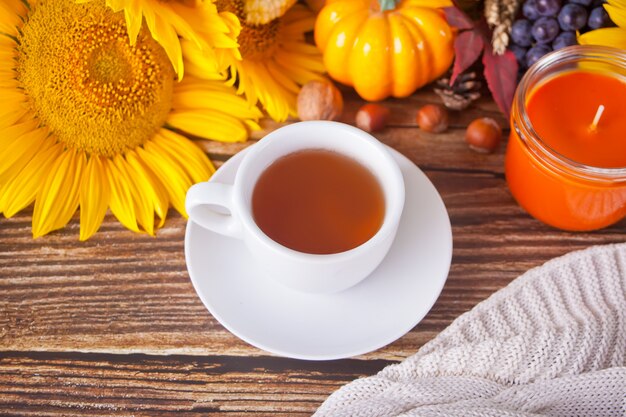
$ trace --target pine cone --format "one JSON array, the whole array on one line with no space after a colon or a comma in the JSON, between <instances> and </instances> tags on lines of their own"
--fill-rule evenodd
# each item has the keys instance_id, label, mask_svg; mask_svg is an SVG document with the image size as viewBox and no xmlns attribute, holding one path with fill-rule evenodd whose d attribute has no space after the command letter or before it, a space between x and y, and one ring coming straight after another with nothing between
<instances>
[{"instance_id":1,"label":"pine cone","mask_svg":"<svg viewBox=\"0 0 626 417\"><path fill-rule=\"evenodd\" d=\"M450 85L450 73L436 81L436 87L433 91L440 97L447 108L454 110L463 110L468 107L476 100L481 97L480 91L482 87L482 83L478 78L477 72L464 72L457 77L453 85Z\"/></svg>"}]
</instances>

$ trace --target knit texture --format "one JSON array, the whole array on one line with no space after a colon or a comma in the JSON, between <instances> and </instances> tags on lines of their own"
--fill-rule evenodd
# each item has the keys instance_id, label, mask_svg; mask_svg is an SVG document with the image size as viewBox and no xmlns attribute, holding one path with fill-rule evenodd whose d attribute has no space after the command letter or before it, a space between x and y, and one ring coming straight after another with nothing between
<instances>
[{"instance_id":1,"label":"knit texture","mask_svg":"<svg viewBox=\"0 0 626 417\"><path fill-rule=\"evenodd\" d=\"M389 366L374 376L357 380L343 387L329 397L316 413L314 417L371 416L506 417L554 416L563 417L626 417L626 244L593 247L557 258L527 272L456 320L443 332L402 363Z\"/></svg>"}]
</instances>

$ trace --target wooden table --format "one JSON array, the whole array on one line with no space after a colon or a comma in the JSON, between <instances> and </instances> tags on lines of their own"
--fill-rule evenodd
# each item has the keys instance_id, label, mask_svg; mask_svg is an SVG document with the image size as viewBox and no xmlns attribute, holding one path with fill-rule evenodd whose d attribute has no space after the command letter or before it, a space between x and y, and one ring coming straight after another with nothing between
<instances>
[{"instance_id":1,"label":"wooden table","mask_svg":"<svg viewBox=\"0 0 626 417\"><path fill-rule=\"evenodd\" d=\"M109 214L99 232L87 242L78 242L78 216L63 230L33 241L30 228L32 210L28 210L11 219L0 220L0 415L58 416L63 415L205 416L219 413L230 416L309 416L335 389L356 378L372 374L411 355L459 316L530 268L556 256L592 245L626 241L626 222L594 233L570 233L554 230L529 217L515 202L507 190L503 172L504 145L493 155L482 155L469 150L463 139L465 125L478 116L492 116L504 126L508 125L491 101L483 99L464 112L453 114L450 131L437 135L424 133L415 126L414 117L417 107L438 100L434 94L425 90L406 100L387 100L393 111L390 127L375 136L415 162L437 187L447 205L453 228L454 248L451 272L440 298L426 318L404 337L384 348L360 357L330 362L312 362L279 358L250 346L226 331L206 310L193 289L186 270L183 247L186 220L173 211L156 239L127 231ZM201 143L218 166L253 141L243 144ZM346 110L342 121L352 123L362 100L345 90ZM275 123L265 122L266 132L277 127Z\"/></svg>"}]
</instances>

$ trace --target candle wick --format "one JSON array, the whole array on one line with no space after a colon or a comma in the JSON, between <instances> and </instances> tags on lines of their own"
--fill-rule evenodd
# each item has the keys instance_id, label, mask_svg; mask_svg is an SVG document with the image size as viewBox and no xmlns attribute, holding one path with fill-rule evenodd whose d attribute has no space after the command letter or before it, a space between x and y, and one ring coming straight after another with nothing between
<instances>
[{"instance_id":1,"label":"candle wick","mask_svg":"<svg viewBox=\"0 0 626 417\"><path fill-rule=\"evenodd\" d=\"M605 109L605 105L599 105L599 106L596 113L590 128L591 131L596 131L599 122Z\"/></svg>"}]
</instances>

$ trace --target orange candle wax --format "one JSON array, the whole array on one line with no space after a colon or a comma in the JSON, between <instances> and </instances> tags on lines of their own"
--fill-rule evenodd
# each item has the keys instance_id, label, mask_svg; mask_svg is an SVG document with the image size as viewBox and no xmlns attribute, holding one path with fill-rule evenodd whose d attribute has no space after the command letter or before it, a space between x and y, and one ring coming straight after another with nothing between
<instances>
[{"instance_id":1,"label":"orange candle wax","mask_svg":"<svg viewBox=\"0 0 626 417\"><path fill-rule=\"evenodd\" d=\"M506 177L511 192L522 207L535 217L550 225L567 230L592 230L610 225L626 216L626 82L624 78L625 71L611 70L607 67L582 64L586 50L580 46L574 48L576 59L566 66L568 50L554 58L556 69L550 71L550 62L539 66L520 83L512 115L512 130L506 157Z\"/></svg>"}]
</instances>

